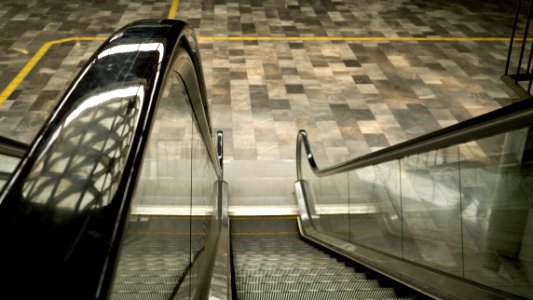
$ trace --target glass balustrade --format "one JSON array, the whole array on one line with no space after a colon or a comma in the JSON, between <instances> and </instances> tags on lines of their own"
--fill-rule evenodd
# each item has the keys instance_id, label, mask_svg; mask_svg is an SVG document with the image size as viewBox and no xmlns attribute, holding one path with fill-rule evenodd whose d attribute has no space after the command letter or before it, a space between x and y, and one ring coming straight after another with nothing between
<instances>
[{"instance_id":1,"label":"glass balustrade","mask_svg":"<svg viewBox=\"0 0 533 300\"><path fill-rule=\"evenodd\" d=\"M310 185L316 214L313 219L318 229L348 241L404 259L426 267L453 275L524 297L533 297L533 135L528 127L510 132L406 157L330 176L318 177L314 175L306 162L302 164L303 177ZM308 156L302 148L302 157Z\"/></svg>"}]
</instances>

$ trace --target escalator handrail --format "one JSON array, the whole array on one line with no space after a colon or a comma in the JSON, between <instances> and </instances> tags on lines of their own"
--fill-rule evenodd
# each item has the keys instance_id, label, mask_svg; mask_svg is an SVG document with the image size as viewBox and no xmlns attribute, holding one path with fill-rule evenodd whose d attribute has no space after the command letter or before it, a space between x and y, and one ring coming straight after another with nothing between
<instances>
[{"instance_id":1,"label":"escalator handrail","mask_svg":"<svg viewBox=\"0 0 533 300\"><path fill-rule=\"evenodd\" d=\"M329 176L369 166L383 163L412 155L444 148L467 142L505 133L510 131L520 129L529 126L533 123L533 97L464 121L456 124L383 149L324 168L319 168L314 157L307 134L305 130L299 130L297 137L296 153L297 175L298 180L302 180L302 165L301 150L302 144L306 151L307 159L310 166L316 176L321 177Z\"/></svg>"},{"instance_id":2,"label":"escalator handrail","mask_svg":"<svg viewBox=\"0 0 533 300\"><path fill-rule=\"evenodd\" d=\"M6 286L20 292L61 297L75 293L83 298L106 298L109 292L137 179L142 166L142 159L153 123L158 102L166 82L176 70L178 51L186 50L193 65L193 72L201 96L198 101L191 100L193 120L197 125L217 177L223 178L212 135L198 45L193 29L185 22L173 20L146 20L133 22L113 34L92 56L62 97L24 156L13 176L0 193L0 238L3 242L0 253L4 272L9 272L10 281L4 282ZM112 157L105 162L104 170L120 169L119 176L110 176L110 181L116 182L109 198L103 201L101 196L92 201L104 204L90 205L89 209L74 207L59 207L55 200L35 201L24 194L27 187L27 178L32 178L32 171L44 169L40 163L60 134L72 121L83 117L85 107L98 106L104 93L114 99L121 98L133 105L124 106L124 111L137 110L134 126L120 130L131 132L130 146L118 154L125 159L120 162ZM31 282L31 289L22 289L20 285L30 269L35 271L32 276L40 280ZM134 87L133 96L122 94L112 94L108 91L122 90L130 85ZM115 67L105 60L111 60L116 66L115 72L107 70ZM78 186L94 184L87 181ZM59 161L53 157L48 161ZM77 187L73 183L71 190ZM68 135L63 140L69 141Z\"/></svg>"}]
</instances>

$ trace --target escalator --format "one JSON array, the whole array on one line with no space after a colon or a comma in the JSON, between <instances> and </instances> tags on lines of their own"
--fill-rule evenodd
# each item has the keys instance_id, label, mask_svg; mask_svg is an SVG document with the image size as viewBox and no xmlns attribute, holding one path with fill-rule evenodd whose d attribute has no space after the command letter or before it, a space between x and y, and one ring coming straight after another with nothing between
<instances>
[{"instance_id":1,"label":"escalator","mask_svg":"<svg viewBox=\"0 0 533 300\"><path fill-rule=\"evenodd\" d=\"M531 179L533 101L526 100L439 131L327 168L319 168L306 133L302 130L297 137L295 192L298 216L255 217L234 217L229 222L230 183L224 182L222 133L213 135L197 40L191 27L182 21L137 21L116 32L95 53L63 96L33 143L28 146L7 141L0 154L9 157L9 167L0 171L4 186L0 192L0 251L1 297L71 299L511 299L533 298Z\"/></svg>"},{"instance_id":2,"label":"escalator","mask_svg":"<svg viewBox=\"0 0 533 300\"><path fill-rule=\"evenodd\" d=\"M234 217L232 221L232 228L233 262L235 270L235 280L237 299L270 299L274 300L293 299L421 299L421 295L416 295L409 289L396 284L372 271L305 241L299 237L296 217Z\"/></svg>"}]
</instances>

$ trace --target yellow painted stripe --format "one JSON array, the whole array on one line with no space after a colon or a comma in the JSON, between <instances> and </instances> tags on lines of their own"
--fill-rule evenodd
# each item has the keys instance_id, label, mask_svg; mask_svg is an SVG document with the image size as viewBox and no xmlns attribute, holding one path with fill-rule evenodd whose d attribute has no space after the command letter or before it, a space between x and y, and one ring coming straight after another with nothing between
<instances>
[{"instance_id":1,"label":"yellow painted stripe","mask_svg":"<svg viewBox=\"0 0 533 300\"><path fill-rule=\"evenodd\" d=\"M170 19L176 19L177 12L179 4L179 0L173 0L170 8L169 11L167 18Z\"/></svg>"},{"instance_id":2,"label":"yellow painted stripe","mask_svg":"<svg viewBox=\"0 0 533 300\"><path fill-rule=\"evenodd\" d=\"M297 234L299 233L295 231L291 231L289 232L234 232L230 234L235 235L242 235L246 236L251 235L288 235Z\"/></svg>"},{"instance_id":3,"label":"yellow painted stripe","mask_svg":"<svg viewBox=\"0 0 533 300\"><path fill-rule=\"evenodd\" d=\"M0 95L0 105L2 105L31 71L53 45L74 41L87 41L104 40L107 38L101 37L75 37L71 38L68 38L51 41L44 44L33 56L26 64L23 68L7 86Z\"/></svg>"},{"instance_id":4,"label":"yellow painted stripe","mask_svg":"<svg viewBox=\"0 0 533 300\"><path fill-rule=\"evenodd\" d=\"M37 52L27 63L23 68L7 86L0 95L0 105L4 103L11 94L15 91L18 86L24 79L39 61L49 49L53 45L49 42L46 42Z\"/></svg>"},{"instance_id":5,"label":"yellow painted stripe","mask_svg":"<svg viewBox=\"0 0 533 300\"><path fill-rule=\"evenodd\" d=\"M509 38L499 37L323 37L325 36L319 37L257 37L247 36L237 37L215 36L200 36L199 41L509 41Z\"/></svg>"},{"instance_id":6,"label":"yellow painted stripe","mask_svg":"<svg viewBox=\"0 0 533 300\"><path fill-rule=\"evenodd\" d=\"M485 41L489 42L496 41L509 41L509 38L495 37L405 37L226 37L200 36L199 41ZM103 37L71 37L52 41L45 43L34 55L23 68L0 94L0 105L2 105L15 90L18 86L53 45L75 41L103 41L107 39ZM171 20L176 17L177 11L179 4L179 0L173 0L168 16Z\"/></svg>"}]
</instances>

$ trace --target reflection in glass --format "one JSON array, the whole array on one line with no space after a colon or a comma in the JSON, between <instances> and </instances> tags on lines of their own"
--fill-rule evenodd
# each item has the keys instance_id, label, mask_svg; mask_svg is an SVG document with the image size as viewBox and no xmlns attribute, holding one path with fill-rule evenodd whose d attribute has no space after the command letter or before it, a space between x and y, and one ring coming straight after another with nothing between
<instances>
[{"instance_id":1,"label":"reflection in glass","mask_svg":"<svg viewBox=\"0 0 533 300\"><path fill-rule=\"evenodd\" d=\"M349 240L349 222L348 189L347 174L345 173L323 177L316 177L306 162L302 166L302 173L303 177L309 184L314 202L314 209L315 217L311 212L311 217L315 219L315 223L323 230L340 238L345 240ZM304 147L302 147L302 157L306 157ZM322 159L314 157L319 161Z\"/></svg>"},{"instance_id":2,"label":"reflection in glass","mask_svg":"<svg viewBox=\"0 0 533 300\"><path fill-rule=\"evenodd\" d=\"M193 123L188 103L189 99L183 85L177 76L171 75L162 93L143 159L142 168L132 204L130 217L117 270L111 298L122 299L127 296L133 299L141 294L147 297L170 297L178 284L182 281L191 261L190 253L191 175L191 143Z\"/></svg>"},{"instance_id":3,"label":"reflection in glass","mask_svg":"<svg viewBox=\"0 0 533 300\"><path fill-rule=\"evenodd\" d=\"M200 132L195 125L193 128L192 151L192 198L191 241L191 256L193 261L197 262L196 269L192 270L195 275L199 275L201 270L205 267L205 260L197 260L197 258L205 249L214 211L213 202L215 198L215 192L217 177L212 164ZM199 276L191 276L192 281L191 286L198 286Z\"/></svg>"},{"instance_id":4,"label":"reflection in glass","mask_svg":"<svg viewBox=\"0 0 533 300\"><path fill-rule=\"evenodd\" d=\"M451 147L443 149L410 156L401 160L401 186L403 221L403 248L404 258L436 269L457 275L462 277L462 244L460 210L458 147Z\"/></svg>"},{"instance_id":5,"label":"reflection in glass","mask_svg":"<svg viewBox=\"0 0 533 300\"><path fill-rule=\"evenodd\" d=\"M400 188L400 178L399 165L397 161L393 161L388 163L363 168L349 172L350 196L350 233L351 241L378 250L396 255L401 255L402 251L401 244L401 224L399 214L401 209Z\"/></svg>"},{"instance_id":6,"label":"reflection in glass","mask_svg":"<svg viewBox=\"0 0 533 300\"><path fill-rule=\"evenodd\" d=\"M144 90L142 85L133 85L95 93L83 100L81 105L72 110L48 143L46 151L40 156L30 172L23 185L23 198L28 200L45 205L50 208L77 211L104 207L110 203L121 177L121 171L125 162L138 118L138 112L144 98Z\"/></svg>"},{"instance_id":7,"label":"reflection in glass","mask_svg":"<svg viewBox=\"0 0 533 300\"><path fill-rule=\"evenodd\" d=\"M465 278L527 297L533 297L533 200L532 156L533 146L532 132L527 128L473 142L460 145L461 163L461 188L464 200L462 210L464 242L464 273Z\"/></svg>"},{"instance_id":8,"label":"reflection in glass","mask_svg":"<svg viewBox=\"0 0 533 300\"><path fill-rule=\"evenodd\" d=\"M20 160L20 158L0 153L0 190L3 190L2 189L9 178L15 169Z\"/></svg>"},{"instance_id":9,"label":"reflection in glass","mask_svg":"<svg viewBox=\"0 0 533 300\"><path fill-rule=\"evenodd\" d=\"M349 241L383 252L444 272L528 298L533 298L533 132L528 128L504 134L415 155L326 177L316 177L306 162L302 164L302 176L310 185L313 198L307 200L312 218L314 207L318 215L317 229L346 239L341 219L346 205L346 195L349 195ZM344 174L348 174L349 193L345 186ZM337 214L335 219L331 218L334 210Z\"/></svg>"}]
</instances>

